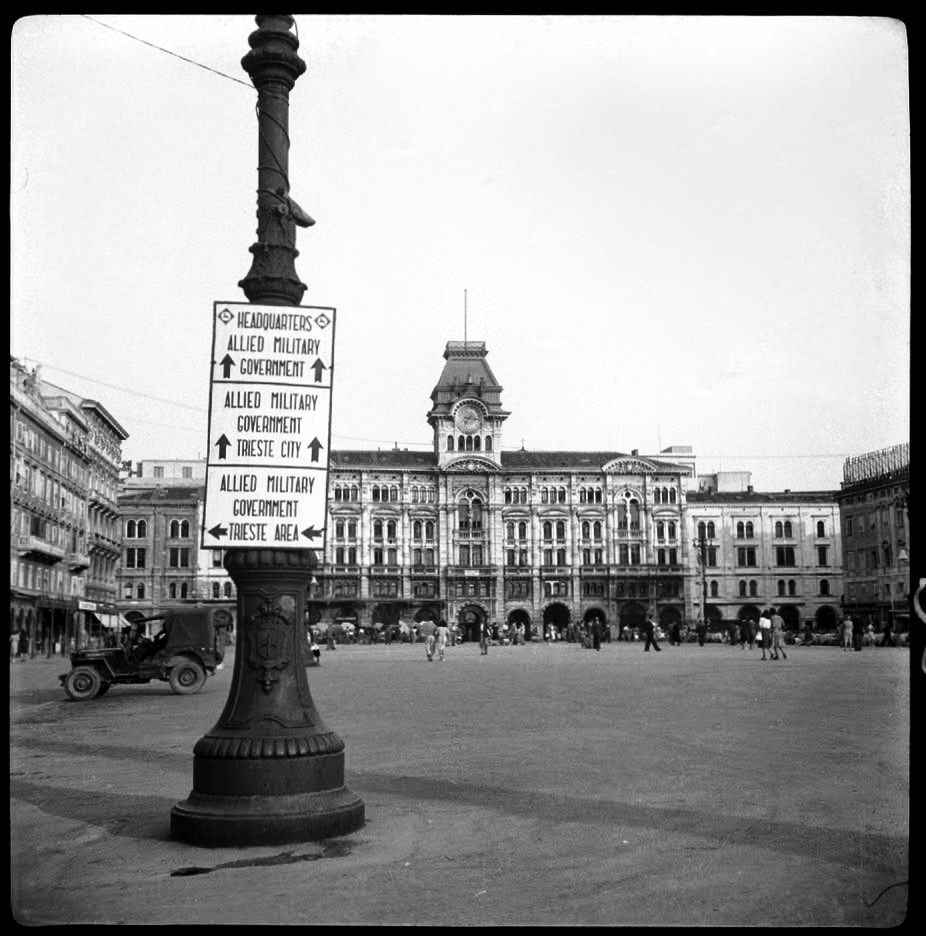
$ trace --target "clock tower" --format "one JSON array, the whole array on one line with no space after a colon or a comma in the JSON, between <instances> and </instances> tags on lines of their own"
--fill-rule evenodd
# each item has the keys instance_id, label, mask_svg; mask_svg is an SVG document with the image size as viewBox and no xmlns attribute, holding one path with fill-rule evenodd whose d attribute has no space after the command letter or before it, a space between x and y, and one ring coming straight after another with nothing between
<instances>
[{"instance_id":1,"label":"clock tower","mask_svg":"<svg viewBox=\"0 0 926 936\"><path fill-rule=\"evenodd\" d=\"M501 406L500 394L502 390L486 360L487 353L484 342L462 341L449 341L444 352L445 364L439 380L431 394L432 407L426 417L434 432L434 448L438 458L438 465L443 468L457 460L477 457L501 467L502 424L509 414Z\"/></svg>"}]
</instances>

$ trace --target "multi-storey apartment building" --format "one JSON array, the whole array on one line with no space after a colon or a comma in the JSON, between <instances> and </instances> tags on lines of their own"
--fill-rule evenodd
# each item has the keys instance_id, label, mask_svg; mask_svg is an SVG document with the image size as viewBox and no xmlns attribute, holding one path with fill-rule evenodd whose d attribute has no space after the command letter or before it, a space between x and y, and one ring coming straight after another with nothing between
<instances>
[{"instance_id":1,"label":"multi-storey apartment building","mask_svg":"<svg viewBox=\"0 0 926 936\"><path fill-rule=\"evenodd\" d=\"M221 604L234 617L235 588L223 565L224 551L201 549L201 535L205 471L205 460L147 460L123 466L123 482L119 502L122 515L122 560L119 574L120 606L128 618L133 619L190 603Z\"/></svg>"},{"instance_id":2,"label":"multi-storey apartment building","mask_svg":"<svg viewBox=\"0 0 926 936\"><path fill-rule=\"evenodd\" d=\"M757 493L748 482L748 473L722 473L700 479L699 490L688 494L686 523L694 548L691 615L701 615L716 628L719 623L758 617L764 608L776 607L789 628L795 630L809 623L816 630L833 630L839 617L842 583L840 516L834 492L795 492Z\"/></svg>"},{"instance_id":3,"label":"multi-storey apartment building","mask_svg":"<svg viewBox=\"0 0 926 936\"><path fill-rule=\"evenodd\" d=\"M844 465L844 480L837 496L843 531L843 562L845 578L844 609L847 613L870 619L881 628L891 617L897 629L907 629L909 619L910 532L909 513L910 463L909 442L847 459Z\"/></svg>"},{"instance_id":4,"label":"multi-storey apartment building","mask_svg":"<svg viewBox=\"0 0 926 936\"><path fill-rule=\"evenodd\" d=\"M99 402L82 398L49 383L11 357L10 375L11 403L11 631L28 633L31 652L62 651L86 638L93 625L117 626L115 576L119 545L116 499L121 444L129 435Z\"/></svg>"}]
</instances>

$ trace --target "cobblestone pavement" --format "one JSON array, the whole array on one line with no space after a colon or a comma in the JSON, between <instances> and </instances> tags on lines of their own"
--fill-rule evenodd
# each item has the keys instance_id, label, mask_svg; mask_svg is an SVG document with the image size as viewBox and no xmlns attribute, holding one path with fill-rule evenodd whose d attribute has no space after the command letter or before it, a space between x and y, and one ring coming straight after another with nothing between
<instances>
[{"instance_id":1,"label":"cobblestone pavement","mask_svg":"<svg viewBox=\"0 0 926 936\"><path fill-rule=\"evenodd\" d=\"M231 684L232 661L195 696L175 696L164 683L117 688L93 702L69 703L56 679L69 665L60 659L11 663L11 899L15 920L25 924L100 923L152 924L595 925L895 926L907 913L910 683L910 650L875 648L847 655L837 648L793 648L785 661L761 662L759 650L692 644L644 654L641 644L605 644L599 653L570 644L494 647L483 657L474 643L448 648L446 662L427 663L421 645L323 649L320 667L308 669L310 689L322 719L346 741L346 784L366 802L365 827L344 838L280 847L205 850L170 840L170 809L191 792L193 744L218 720Z\"/></svg>"}]
</instances>

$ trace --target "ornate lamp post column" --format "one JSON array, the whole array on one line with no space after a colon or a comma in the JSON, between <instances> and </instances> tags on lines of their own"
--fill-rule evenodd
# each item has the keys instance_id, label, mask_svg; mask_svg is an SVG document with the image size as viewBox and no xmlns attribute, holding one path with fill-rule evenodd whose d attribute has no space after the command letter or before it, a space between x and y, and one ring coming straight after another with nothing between
<instances>
[{"instance_id":1,"label":"ornate lamp post column","mask_svg":"<svg viewBox=\"0 0 926 936\"><path fill-rule=\"evenodd\" d=\"M237 549L228 550L223 564L237 586L238 639L229 697L218 721L194 747L193 789L188 799L176 805L171 812L171 836L192 844L211 847L265 845L321 839L354 831L364 824L364 802L344 785L344 743L320 718L309 691L304 658L306 594L318 561L313 549ZM258 91L259 135L258 242L250 248L255 260L247 277L239 283L251 303L269 305L297 305L306 288L295 273L295 226L313 224L289 197L288 162L288 94L306 66L297 54L298 40L290 31L294 21L287 15L257 15L258 29L249 36L250 51L241 62Z\"/></svg>"}]
</instances>

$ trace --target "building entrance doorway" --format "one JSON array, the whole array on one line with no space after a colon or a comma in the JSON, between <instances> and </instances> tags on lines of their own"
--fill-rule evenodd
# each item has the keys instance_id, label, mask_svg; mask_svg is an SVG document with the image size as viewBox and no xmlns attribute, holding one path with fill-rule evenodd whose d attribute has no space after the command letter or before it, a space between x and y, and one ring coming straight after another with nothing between
<instances>
[{"instance_id":1,"label":"building entrance doorway","mask_svg":"<svg viewBox=\"0 0 926 936\"><path fill-rule=\"evenodd\" d=\"M552 628L556 631L556 639L561 639L565 638L566 630L570 621L570 614L568 609L564 604L556 602L549 605L544 609L543 616L543 623L544 635Z\"/></svg>"},{"instance_id":2,"label":"building entrance doorway","mask_svg":"<svg viewBox=\"0 0 926 936\"><path fill-rule=\"evenodd\" d=\"M482 623L487 619L484 610L480 607L476 605L467 605L460 609L458 615L458 619L463 635L463 640L478 642Z\"/></svg>"},{"instance_id":3,"label":"building entrance doorway","mask_svg":"<svg viewBox=\"0 0 926 936\"><path fill-rule=\"evenodd\" d=\"M509 630L516 629L519 624L523 625L524 629L524 637L525 641L530 641L532 629L530 614L524 609L515 609L510 612L508 618Z\"/></svg>"}]
</instances>

